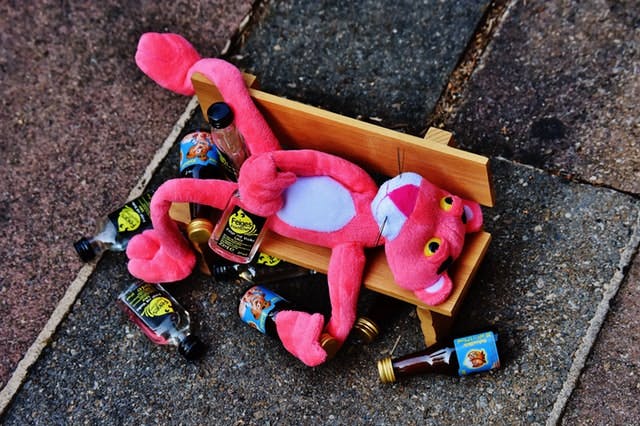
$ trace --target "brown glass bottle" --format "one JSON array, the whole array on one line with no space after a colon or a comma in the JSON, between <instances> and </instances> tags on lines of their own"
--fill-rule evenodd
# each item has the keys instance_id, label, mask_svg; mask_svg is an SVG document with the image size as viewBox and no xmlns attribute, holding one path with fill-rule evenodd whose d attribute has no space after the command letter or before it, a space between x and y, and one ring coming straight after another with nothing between
<instances>
[{"instance_id":1,"label":"brown glass bottle","mask_svg":"<svg viewBox=\"0 0 640 426\"><path fill-rule=\"evenodd\" d=\"M219 165L219 153L211 138L210 130L202 118L196 117L194 122L185 133L180 142L180 176L185 178L204 179L225 179L225 174ZM213 207L194 203L190 203L190 214L191 220L187 227L187 236L196 245L208 242L215 224L219 219L221 212Z\"/></svg>"},{"instance_id":2,"label":"brown glass bottle","mask_svg":"<svg viewBox=\"0 0 640 426\"><path fill-rule=\"evenodd\" d=\"M424 350L395 358L388 357L378 361L378 369L380 380L384 383L391 383L401 378L426 374L439 374L453 376L459 376L473 374L501 367L496 344L497 336L494 332L489 331L482 333L455 339L447 344L434 346Z\"/></svg>"},{"instance_id":3,"label":"brown glass bottle","mask_svg":"<svg viewBox=\"0 0 640 426\"><path fill-rule=\"evenodd\" d=\"M368 309L364 314L357 317L352 330L348 338L348 343L353 345L368 344L377 339L381 332L392 322L395 317L399 315L408 304L398 299L377 293L376 293Z\"/></svg>"},{"instance_id":4,"label":"brown glass bottle","mask_svg":"<svg viewBox=\"0 0 640 426\"><path fill-rule=\"evenodd\" d=\"M239 306L239 315L243 321L264 334L278 338L275 319L280 312L288 310L301 311L305 311L272 291L262 286L253 286L247 290L241 299ZM327 333L323 333L320 338L320 344L327 354L327 359L332 358L338 350L340 346L339 342Z\"/></svg>"}]
</instances>

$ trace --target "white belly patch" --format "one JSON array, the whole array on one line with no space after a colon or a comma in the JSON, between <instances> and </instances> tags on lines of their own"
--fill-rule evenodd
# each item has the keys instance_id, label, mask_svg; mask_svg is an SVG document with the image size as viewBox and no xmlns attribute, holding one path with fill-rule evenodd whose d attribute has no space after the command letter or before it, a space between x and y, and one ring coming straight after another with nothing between
<instances>
[{"instance_id":1,"label":"white belly patch","mask_svg":"<svg viewBox=\"0 0 640 426\"><path fill-rule=\"evenodd\" d=\"M280 219L291 226L314 231L329 232L340 230L355 216L355 206L350 193L342 184L328 176L316 176L312 177L299 177L296 182L285 191L285 206L276 214Z\"/></svg>"}]
</instances>

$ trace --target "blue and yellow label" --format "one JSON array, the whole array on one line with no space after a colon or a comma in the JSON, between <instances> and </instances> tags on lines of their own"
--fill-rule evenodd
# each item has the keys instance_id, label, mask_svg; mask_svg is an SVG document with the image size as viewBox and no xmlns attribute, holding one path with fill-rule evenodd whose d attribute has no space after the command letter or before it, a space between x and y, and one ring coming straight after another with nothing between
<instances>
[{"instance_id":1,"label":"blue and yellow label","mask_svg":"<svg viewBox=\"0 0 640 426\"><path fill-rule=\"evenodd\" d=\"M466 375L498 368L500 367L500 362L496 343L497 337L492 331L456 339L454 341L454 345L459 365L459 375Z\"/></svg>"},{"instance_id":2,"label":"blue and yellow label","mask_svg":"<svg viewBox=\"0 0 640 426\"><path fill-rule=\"evenodd\" d=\"M209 133L204 131L198 131L187 135L180 141L180 173L186 169L195 165L200 165L204 166L211 165L217 166L219 158L218 151L213 142Z\"/></svg>"},{"instance_id":3,"label":"blue and yellow label","mask_svg":"<svg viewBox=\"0 0 640 426\"><path fill-rule=\"evenodd\" d=\"M279 302L284 301L283 298L267 289L259 286L253 286L243 296L240 302L239 309L239 315L243 321L266 335L266 321L269 315Z\"/></svg>"}]
</instances>

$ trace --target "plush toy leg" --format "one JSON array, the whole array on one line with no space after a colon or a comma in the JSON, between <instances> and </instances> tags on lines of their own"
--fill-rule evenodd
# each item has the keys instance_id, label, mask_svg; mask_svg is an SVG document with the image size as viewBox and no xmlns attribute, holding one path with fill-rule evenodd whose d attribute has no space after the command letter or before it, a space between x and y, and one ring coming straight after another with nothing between
<instances>
[{"instance_id":1,"label":"plush toy leg","mask_svg":"<svg viewBox=\"0 0 640 426\"><path fill-rule=\"evenodd\" d=\"M363 248L360 244L350 243L342 245L333 248L330 260L328 276L329 291L332 311L330 320L326 328L327 332L342 343L347 337L355 321L357 305L364 267L366 260Z\"/></svg>"},{"instance_id":2,"label":"plush toy leg","mask_svg":"<svg viewBox=\"0 0 640 426\"><path fill-rule=\"evenodd\" d=\"M361 277L365 262L365 256L361 245L351 243L339 246L333 249L329 267L329 289L332 308L332 316L326 328L328 333L342 344L346 338L355 320L355 314L361 281ZM327 355L318 342L324 326L324 317L320 314L311 314L295 311L283 311L276 316L276 325L279 337L286 349L308 366L317 366L326 361Z\"/></svg>"},{"instance_id":3,"label":"plush toy leg","mask_svg":"<svg viewBox=\"0 0 640 426\"><path fill-rule=\"evenodd\" d=\"M208 205L220 209L224 208L227 202L237 187L233 182L214 180L184 179L174 179L166 182L157 189L152 198L150 206L153 229L144 232L132 238L127 247L127 255L129 259L128 269L133 276L148 282L172 282L186 278L191 272L195 264L195 256L190 245L181 233L176 224L169 216L169 209L173 202L191 202Z\"/></svg>"}]
</instances>

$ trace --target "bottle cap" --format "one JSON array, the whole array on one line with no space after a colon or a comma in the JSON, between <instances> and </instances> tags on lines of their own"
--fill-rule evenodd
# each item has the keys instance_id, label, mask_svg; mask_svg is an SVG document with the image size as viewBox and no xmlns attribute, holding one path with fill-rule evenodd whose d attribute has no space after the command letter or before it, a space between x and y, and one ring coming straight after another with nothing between
<instances>
[{"instance_id":1,"label":"bottle cap","mask_svg":"<svg viewBox=\"0 0 640 426\"><path fill-rule=\"evenodd\" d=\"M213 267L211 272L213 277L217 280L226 280L234 278L235 272L236 274L236 269L231 265L217 265Z\"/></svg>"},{"instance_id":2,"label":"bottle cap","mask_svg":"<svg viewBox=\"0 0 640 426\"><path fill-rule=\"evenodd\" d=\"M327 354L327 360L333 358L340 348L340 342L327 333L323 333L320 338L320 346L324 349Z\"/></svg>"},{"instance_id":3,"label":"bottle cap","mask_svg":"<svg viewBox=\"0 0 640 426\"><path fill-rule=\"evenodd\" d=\"M186 338L181 341L178 347L179 353L189 360L194 360L201 357L204 353L207 347L196 337L192 335L188 335Z\"/></svg>"},{"instance_id":4,"label":"bottle cap","mask_svg":"<svg viewBox=\"0 0 640 426\"><path fill-rule=\"evenodd\" d=\"M354 325L353 330L358 336L362 342L367 344L372 342L378 337L379 333L379 328L377 324L369 318L365 317L358 317Z\"/></svg>"},{"instance_id":5,"label":"bottle cap","mask_svg":"<svg viewBox=\"0 0 640 426\"><path fill-rule=\"evenodd\" d=\"M392 383L396 381L395 375L393 369L391 357L387 357L378 361L377 365L380 379L382 383Z\"/></svg>"},{"instance_id":6,"label":"bottle cap","mask_svg":"<svg viewBox=\"0 0 640 426\"><path fill-rule=\"evenodd\" d=\"M232 123L234 119L234 115L228 104L221 102L216 102L210 106L207 110L207 114L210 124L213 128L220 129L226 128L228 126Z\"/></svg>"},{"instance_id":7,"label":"bottle cap","mask_svg":"<svg viewBox=\"0 0 640 426\"><path fill-rule=\"evenodd\" d=\"M84 237L74 243L74 247L83 262L88 262L95 258L96 254L92 247L89 238Z\"/></svg>"},{"instance_id":8,"label":"bottle cap","mask_svg":"<svg viewBox=\"0 0 640 426\"><path fill-rule=\"evenodd\" d=\"M205 243L209 240L213 231L213 225L208 219L196 218L189 223L187 227L187 231L188 237L192 242L200 244Z\"/></svg>"}]
</instances>

